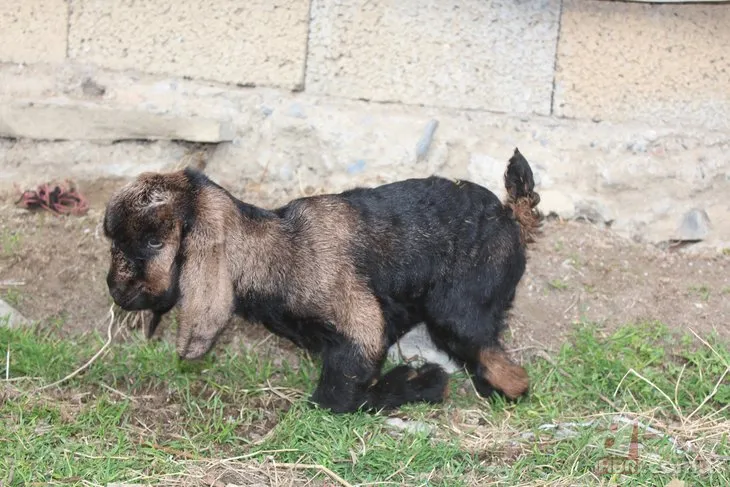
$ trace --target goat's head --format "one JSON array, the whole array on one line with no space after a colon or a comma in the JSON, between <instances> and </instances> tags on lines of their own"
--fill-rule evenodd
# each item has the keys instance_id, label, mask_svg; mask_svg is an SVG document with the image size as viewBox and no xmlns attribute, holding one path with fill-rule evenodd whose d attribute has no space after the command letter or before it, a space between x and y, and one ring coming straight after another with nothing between
<instances>
[{"instance_id":1,"label":"goat's head","mask_svg":"<svg viewBox=\"0 0 730 487\"><path fill-rule=\"evenodd\" d=\"M115 303L125 310L151 310L155 315L147 334L151 336L160 316L179 304L181 309L177 338L178 354L183 358L197 358L206 353L212 346L230 317L233 301L232 286L225 261L225 237L227 200L220 190L203 176L191 171L180 171L169 173L143 173L112 196L107 206L104 218L104 232L111 242L111 264L106 278L109 291Z\"/></svg>"}]
</instances>

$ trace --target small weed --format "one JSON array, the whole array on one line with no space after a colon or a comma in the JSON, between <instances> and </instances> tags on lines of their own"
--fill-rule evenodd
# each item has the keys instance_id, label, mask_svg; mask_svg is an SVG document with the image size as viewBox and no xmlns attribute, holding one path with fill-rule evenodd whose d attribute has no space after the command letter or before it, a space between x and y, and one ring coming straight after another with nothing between
<instances>
[{"instance_id":1,"label":"small weed","mask_svg":"<svg viewBox=\"0 0 730 487\"><path fill-rule=\"evenodd\" d=\"M726 256L730 256L730 248L724 248L723 247L722 254Z\"/></svg>"},{"instance_id":2,"label":"small weed","mask_svg":"<svg viewBox=\"0 0 730 487\"><path fill-rule=\"evenodd\" d=\"M4 300L10 305L14 307L18 307L22 303L23 297L21 293L17 289L9 288L4 294Z\"/></svg>"},{"instance_id":3,"label":"small weed","mask_svg":"<svg viewBox=\"0 0 730 487\"><path fill-rule=\"evenodd\" d=\"M690 293L694 294L706 302L710 300L711 291L709 287L705 285L700 286L691 286L689 289Z\"/></svg>"},{"instance_id":4,"label":"small weed","mask_svg":"<svg viewBox=\"0 0 730 487\"><path fill-rule=\"evenodd\" d=\"M569 257L568 261L571 266L576 269L580 269L584 264L582 260L578 254L576 253L572 253Z\"/></svg>"},{"instance_id":5,"label":"small weed","mask_svg":"<svg viewBox=\"0 0 730 487\"><path fill-rule=\"evenodd\" d=\"M555 280L551 280L548 284L550 288L560 291L563 291L568 289L568 284L563 281L559 279L553 279Z\"/></svg>"},{"instance_id":6,"label":"small weed","mask_svg":"<svg viewBox=\"0 0 730 487\"><path fill-rule=\"evenodd\" d=\"M2 249L3 255L8 257L13 255L20 249L21 243L21 234L14 232L4 228L0 234L0 248Z\"/></svg>"}]
</instances>

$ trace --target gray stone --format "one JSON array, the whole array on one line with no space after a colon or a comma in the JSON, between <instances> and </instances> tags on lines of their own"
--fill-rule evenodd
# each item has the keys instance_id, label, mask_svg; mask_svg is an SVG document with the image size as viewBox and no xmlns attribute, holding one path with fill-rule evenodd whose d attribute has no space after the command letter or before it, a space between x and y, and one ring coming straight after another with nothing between
<instances>
[{"instance_id":1,"label":"gray stone","mask_svg":"<svg viewBox=\"0 0 730 487\"><path fill-rule=\"evenodd\" d=\"M410 331L388 350L388 355L389 359L395 362L399 362L403 360L408 360L417 359L421 361L440 365L449 373L453 373L461 368L444 352L437 348L431 339L425 326L421 324Z\"/></svg>"},{"instance_id":2,"label":"gray stone","mask_svg":"<svg viewBox=\"0 0 730 487\"><path fill-rule=\"evenodd\" d=\"M594 199L583 199L575 202L575 218L582 218L594 223L611 223L614 219L610 210L606 205L599 201Z\"/></svg>"},{"instance_id":3,"label":"gray stone","mask_svg":"<svg viewBox=\"0 0 730 487\"><path fill-rule=\"evenodd\" d=\"M572 219L575 215L576 211L575 206L572 200L565 192L553 190L545 190L543 191L538 191L540 196L540 202L538 208L547 216L553 215L565 219Z\"/></svg>"},{"instance_id":4,"label":"gray stone","mask_svg":"<svg viewBox=\"0 0 730 487\"><path fill-rule=\"evenodd\" d=\"M145 171L158 171L178 167L186 154L186 146L170 141L155 141L147 143L136 141L125 141L104 143L83 141L45 141L0 139L0 191L15 191L14 185L31 188L36 186L39 182L38 174L43 174L43 180L60 180L71 179L80 183L101 178L129 178Z\"/></svg>"},{"instance_id":5,"label":"gray stone","mask_svg":"<svg viewBox=\"0 0 730 487\"><path fill-rule=\"evenodd\" d=\"M433 431L433 427L426 423L418 421L403 420L396 417L392 417L385 420L385 424L394 429L405 431L411 433L422 433L429 434Z\"/></svg>"},{"instance_id":6,"label":"gray stone","mask_svg":"<svg viewBox=\"0 0 730 487\"><path fill-rule=\"evenodd\" d=\"M100 85L93 80L88 78L81 84L82 91L84 95L92 97L102 97L106 91L105 87Z\"/></svg>"},{"instance_id":7,"label":"gray stone","mask_svg":"<svg viewBox=\"0 0 730 487\"><path fill-rule=\"evenodd\" d=\"M707 213L704 209L697 208L693 208L683 215L678 231L680 239L685 240L704 240L712 229L711 221Z\"/></svg>"},{"instance_id":8,"label":"gray stone","mask_svg":"<svg viewBox=\"0 0 730 487\"><path fill-rule=\"evenodd\" d=\"M427 124L424 130L423 136L418 140L416 147L416 156L419 161L425 159L428 154L433 138L435 132L438 126L438 120L430 120Z\"/></svg>"},{"instance_id":9,"label":"gray stone","mask_svg":"<svg viewBox=\"0 0 730 487\"><path fill-rule=\"evenodd\" d=\"M299 103L294 103L289 106L287 113L290 116L303 119L307 117L301 104Z\"/></svg>"},{"instance_id":10,"label":"gray stone","mask_svg":"<svg viewBox=\"0 0 730 487\"><path fill-rule=\"evenodd\" d=\"M502 158L498 158L491 154L486 154L479 152L473 152L470 156L467 168L469 177L472 181L485 186L499 195L504 192L504 174L507 162Z\"/></svg>"},{"instance_id":11,"label":"gray stone","mask_svg":"<svg viewBox=\"0 0 730 487\"><path fill-rule=\"evenodd\" d=\"M10 328L28 325L31 322L18 311L4 300L0 299L0 324L7 324Z\"/></svg>"}]
</instances>

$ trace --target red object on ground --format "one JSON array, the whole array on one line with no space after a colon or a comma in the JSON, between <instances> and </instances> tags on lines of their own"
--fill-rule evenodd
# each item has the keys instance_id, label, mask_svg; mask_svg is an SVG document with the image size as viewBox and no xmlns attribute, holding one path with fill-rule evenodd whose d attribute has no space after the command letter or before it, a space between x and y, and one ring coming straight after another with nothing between
<instances>
[{"instance_id":1,"label":"red object on ground","mask_svg":"<svg viewBox=\"0 0 730 487\"><path fill-rule=\"evenodd\" d=\"M72 182L66 181L67 186L61 185L55 185L51 190L51 185L47 184L42 184L35 190L28 190L23 192L16 204L24 208L31 210L42 209L58 215L67 215L69 214L77 216L83 215L87 212L89 207L88 202L84 196L77 192Z\"/></svg>"}]
</instances>

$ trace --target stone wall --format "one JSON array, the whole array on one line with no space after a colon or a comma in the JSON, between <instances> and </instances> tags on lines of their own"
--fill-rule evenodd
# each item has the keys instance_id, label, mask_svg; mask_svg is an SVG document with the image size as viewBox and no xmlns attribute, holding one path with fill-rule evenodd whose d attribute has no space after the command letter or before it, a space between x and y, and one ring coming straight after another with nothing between
<instances>
[{"instance_id":1,"label":"stone wall","mask_svg":"<svg viewBox=\"0 0 730 487\"><path fill-rule=\"evenodd\" d=\"M0 5L0 137L0 185L37 184L37 168L47 177L84 179L133 175L142 170L166 168L178 164L187 147L181 141L212 144L207 171L244 197L252 182L298 188L304 193L434 173L473 179L501 193L504 164L516 145L530 159L537 173L544 209L566 218L583 217L606 224L632 238L661 242L673 238L699 238L724 246L730 239L730 206L725 199L730 182L730 4L681 4L657 5L597 0L248 0L133 1L129 0L4 0Z\"/></svg>"}]
</instances>

